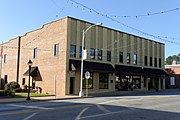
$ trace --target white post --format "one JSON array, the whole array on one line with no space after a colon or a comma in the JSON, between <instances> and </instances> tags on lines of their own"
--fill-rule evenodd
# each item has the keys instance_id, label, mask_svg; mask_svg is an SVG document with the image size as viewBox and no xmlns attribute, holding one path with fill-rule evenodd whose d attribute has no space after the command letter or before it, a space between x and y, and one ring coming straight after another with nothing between
<instances>
[{"instance_id":1,"label":"white post","mask_svg":"<svg viewBox=\"0 0 180 120\"><path fill-rule=\"evenodd\" d=\"M86 96L88 96L88 79L86 79Z\"/></svg>"},{"instance_id":2,"label":"white post","mask_svg":"<svg viewBox=\"0 0 180 120\"><path fill-rule=\"evenodd\" d=\"M81 60L81 73L80 84L80 88L79 97L83 97L84 95L82 91L82 86L83 72L83 65L84 51L84 29L83 31L82 44L82 51L81 55L82 53Z\"/></svg>"},{"instance_id":3,"label":"white post","mask_svg":"<svg viewBox=\"0 0 180 120\"><path fill-rule=\"evenodd\" d=\"M83 29L82 43L82 52L81 65L81 73L80 86L79 97L83 97L84 95L82 91L82 86L83 72L83 67L84 53L84 41L86 32L91 28L98 25L102 25L102 23L99 23L92 25L88 27L85 31Z\"/></svg>"}]
</instances>

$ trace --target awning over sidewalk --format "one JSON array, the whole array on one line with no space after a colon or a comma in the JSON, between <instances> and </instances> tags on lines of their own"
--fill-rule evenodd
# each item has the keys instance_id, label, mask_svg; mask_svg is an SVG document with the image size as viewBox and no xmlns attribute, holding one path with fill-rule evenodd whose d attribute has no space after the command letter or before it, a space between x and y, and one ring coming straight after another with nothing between
<instances>
[{"instance_id":1,"label":"awning over sidewalk","mask_svg":"<svg viewBox=\"0 0 180 120\"><path fill-rule=\"evenodd\" d=\"M95 62L84 61L83 64L84 62L84 69L83 67L84 71L95 72L101 72L110 73L114 73L115 71L114 67L110 64L101 63ZM81 61L77 60L69 60L69 70L80 70L81 68Z\"/></svg>"},{"instance_id":2,"label":"awning over sidewalk","mask_svg":"<svg viewBox=\"0 0 180 120\"><path fill-rule=\"evenodd\" d=\"M141 67L127 66L119 65L115 65L115 69L117 74L128 75L144 75L151 76L160 77L167 74L166 73L164 70L160 69L145 68Z\"/></svg>"},{"instance_id":3,"label":"awning over sidewalk","mask_svg":"<svg viewBox=\"0 0 180 120\"><path fill-rule=\"evenodd\" d=\"M34 76L33 77L37 76L38 67L31 67L30 76ZM23 75L25 76L29 76L29 68Z\"/></svg>"},{"instance_id":4,"label":"awning over sidewalk","mask_svg":"<svg viewBox=\"0 0 180 120\"><path fill-rule=\"evenodd\" d=\"M117 74L128 75L147 75L147 72L146 74L142 67L137 67L129 66L119 65L115 65L115 69Z\"/></svg>"},{"instance_id":5,"label":"awning over sidewalk","mask_svg":"<svg viewBox=\"0 0 180 120\"><path fill-rule=\"evenodd\" d=\"M145 72L148 73L149 76L153 76L162 77L162 76L167 74L166 73L164 70L160 69L156 69L148 68L144 68Z\"/></svg>"}]
</instances>

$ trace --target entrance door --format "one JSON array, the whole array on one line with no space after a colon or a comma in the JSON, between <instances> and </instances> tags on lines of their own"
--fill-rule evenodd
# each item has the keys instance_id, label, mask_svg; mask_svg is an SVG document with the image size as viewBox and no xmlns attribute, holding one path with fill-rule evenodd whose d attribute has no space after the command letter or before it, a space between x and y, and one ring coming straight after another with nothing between
<instances>
[{"instance_id":1,"label":"entrance door","mask_svg":"<svg viewBox=\"0 0 180 120\"><path fill-rule=\"evenodd\" d=\"M70 77L70 94L74 94L74 77Z\"/></svg>"}]
</instances>

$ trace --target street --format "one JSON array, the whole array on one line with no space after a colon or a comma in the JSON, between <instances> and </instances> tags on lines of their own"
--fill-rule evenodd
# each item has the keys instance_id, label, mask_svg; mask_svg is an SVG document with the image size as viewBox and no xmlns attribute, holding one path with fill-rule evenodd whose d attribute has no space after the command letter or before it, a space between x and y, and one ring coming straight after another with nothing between
<instances>
[{"instance_id":1,"label":"street","mask_svg":"<svg viewBox=\"0 0 180 120\"><path fill-rule=\"evenodd\" d=\"M167 92L149 93L141 95L125 96L98 97L92 98L75 99L63 100L42 101L36 102L26 102L18 103L0 104L0 120L78 120L82 119L87 120L180 120L180 91L173 92Z\"/></svg>"}]
</instances>

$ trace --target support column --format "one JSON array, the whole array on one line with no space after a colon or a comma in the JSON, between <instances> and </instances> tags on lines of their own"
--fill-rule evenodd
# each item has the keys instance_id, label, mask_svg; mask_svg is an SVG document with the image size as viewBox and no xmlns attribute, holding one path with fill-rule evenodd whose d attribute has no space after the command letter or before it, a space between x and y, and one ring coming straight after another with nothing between
<instances>
[{"instance_id":1,"label":"support column","mask_svg":"<svg viewBox=\"0 0 180 120\"><path fill-rule=\"evenodd\" d=\"M162 83L163 81L162 86L163 84L162 89L165 90L165 78L163 78Z\"/></svg>"},{"instance_id":2,"label":"support column","mask_svg":"<svg viewBox=\"0 0 180 120\"><path fill-rule=\"evenodd\" d=\"M161 78L158 78L159 86L158 87L160 91L161 89Z\"/></svg>"},{"instance_id":3,"label":"support column","mask_svg":"<svg viewBox=\"0 0 180 120\"><path fill-rule=\"evenodd\" d=\"M141 79L140 81L141 83L141 90L145 89L144 88L144 76L141 76L140 80Z\"/></svg>"}]
</instances>

